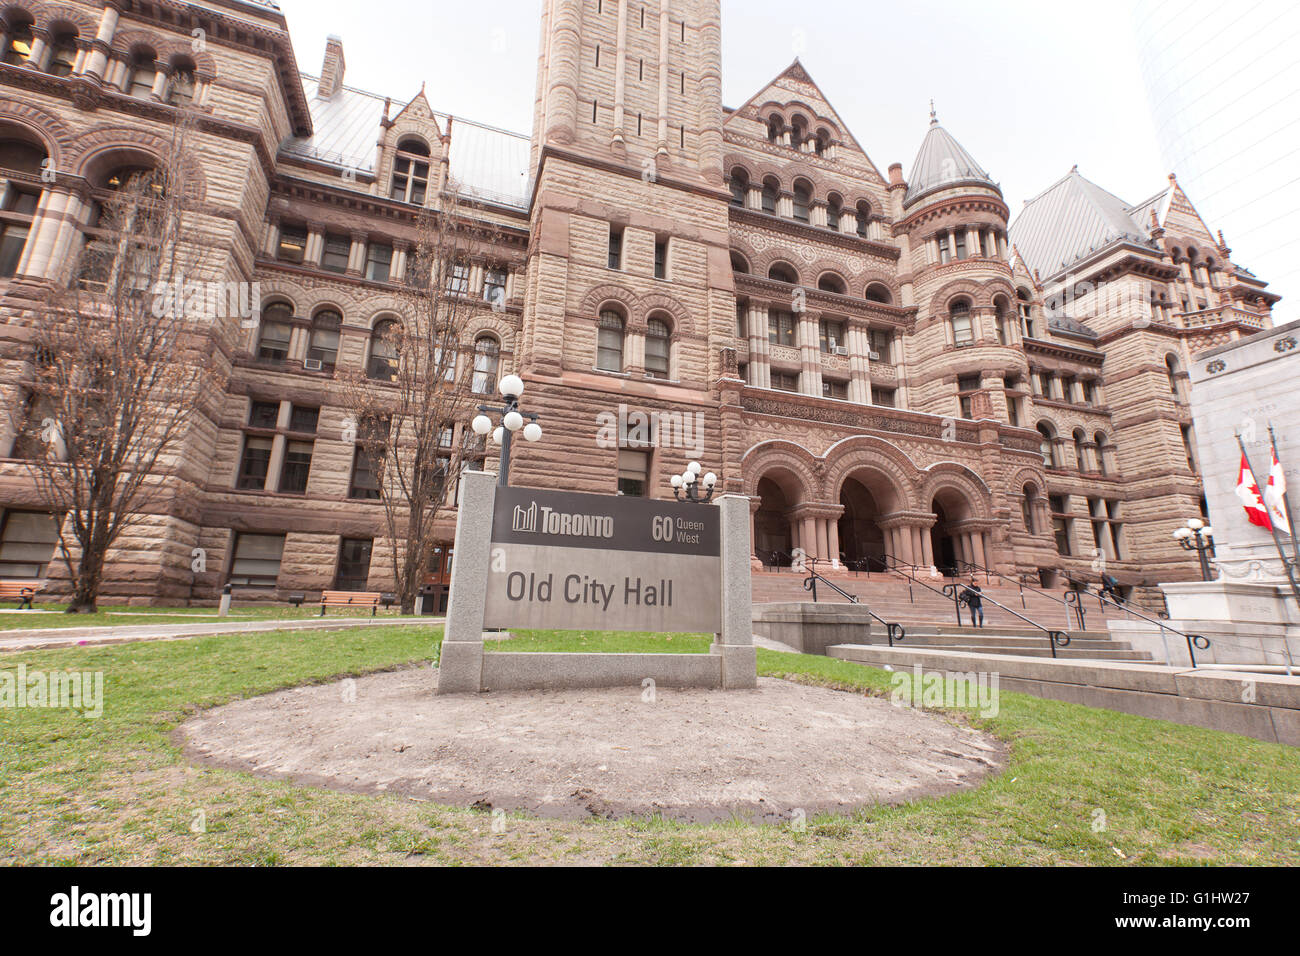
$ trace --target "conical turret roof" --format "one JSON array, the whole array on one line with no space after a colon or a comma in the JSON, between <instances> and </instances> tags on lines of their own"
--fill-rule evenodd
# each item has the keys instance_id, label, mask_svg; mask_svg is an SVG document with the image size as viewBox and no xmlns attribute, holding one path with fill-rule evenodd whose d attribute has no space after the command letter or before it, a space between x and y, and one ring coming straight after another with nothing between
<instances>
[{"instance_id":1,"label":"conical turret roof","mask_svg":"<svg viewBox=\"0 0 1300 956\"><path fill-rule=\"evenodd\" d=\"M957 140L940 124L932 109L931 124L914 163L903 203L908 206L924 196L939 189L958 184L974 184L998 188L986 172Z\"/></svg>"}]
</instances>

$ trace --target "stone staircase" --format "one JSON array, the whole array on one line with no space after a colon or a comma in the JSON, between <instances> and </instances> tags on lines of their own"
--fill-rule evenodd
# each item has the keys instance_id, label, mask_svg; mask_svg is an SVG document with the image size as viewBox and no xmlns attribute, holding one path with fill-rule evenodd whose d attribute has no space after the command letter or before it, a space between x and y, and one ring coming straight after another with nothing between
<instances>
[{"instance_id":1,"label":"stone staircase","mask_svg":"<svg viewBox=\"0 0 1300 956\"><path fill-rule=\"evenodd\" d=\"M927 647L960 652L1011 654L1032 657L1051 657L1047 634L995 605L985 602L985 628L957 626L953 601L912 583L902 576L882 573L862 574L838 574L827 577L886 621L903 625L906 631L905 648ZM1114 639L1106 627L1108 620L1124 619L1124 613L1114 608L1100 608L1096 599L1084 599L1086 630L1078 630L1075 614L1046 595L1022 590L1007 582L986 584L982 576L978 582L984 594L1046 628L1063 631L1071 637L1069 646L1057 649L1057 658L1143 662L1153 660L1148 653L1134 650L1128 642ZM801 586L806 575L788 572L755 572L752 577L754 604L810 602L813 596ZM818 603L847 603L844 598L819 582L817 590ZM873 629L871 643L886 643L885 629L878 624ZM937 589L952 581L944 577L925 581ZM969 625L969 610L962 605L962 625Z\"/></svg>"}]
</instances>

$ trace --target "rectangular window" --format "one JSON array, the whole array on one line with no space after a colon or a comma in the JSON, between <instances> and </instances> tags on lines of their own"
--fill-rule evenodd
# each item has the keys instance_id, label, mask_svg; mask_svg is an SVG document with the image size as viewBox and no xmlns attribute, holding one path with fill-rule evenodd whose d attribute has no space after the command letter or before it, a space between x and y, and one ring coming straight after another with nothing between
<instances>
[{"instance_id":1,"label":"rectangular window","mask_svg":"<svg viewBox=\"0 0 1300 956\"><path fill-rule=\"evenodd\" d=\"M289 430L298 433L315 433L318 426L320 408L298 406L296 404L292 406L289 426Z\"/></svg>"},{"instance_id":2,"label":"rectangular window","mask_svg":"<svg viewBox=\"0 0 1300 956\"><path fill-rule=\"evenodd\" d=\"M748 305L745 303L737 303L735 333L737 338L742 339L747 339L747 315Z\"/></svg>"},{"instance_id":3,"label":"rectangular window","mask_svg":"<svg viewBox=\"0 0 1300 956\"><path fill-rule=\"evenodd\" d=\"M4 211L23 217L25 221L15 221L11 217L0 221L0 278L6 278L15 275L30 232L32 218L39 204L39 194L20 189L15 186L11 186L2 206Z\"/></svg>"},{"instance_id":4,"label":"rectangular window","mask_svg":"<svg viewBox=\"0 0 1300 956\"><path fill-rule=\"evenodd\" d=\"M248 423L249 427L261 429L274 429L278 427L278 421L280 404L275 402L252 401L250 408L250 413Z\"/></svg>"},{"instance_id":5,"label":"rectangular window","mask_svg":"<svg viewBox=\"0 0 1300 956\"><path fill-rule=\"evenodd\" d=\"M869 350L879 356L875 361L888 364L893 362L892 351L893 335L886 330L872 329L869 332Z\"/></svg>"},{"instance_id":6,"label":"rectangular window","mask_svg":"<svg viewBox=\"0 0 1300 956\"><path fill-rule=\"evenodd\" d=\"M844 322L823 319L819 321L819 333L820 349L822 353L834 353L837 347L842 347L846 344Z\"/></svg>"},{"instance_id":7,"label":"rectangular window","mask_svg":"<svg viewBox=\"0 0 1300 956\"><path fill-rule=\"evenodd\" d=\"M341 542L334 589L345 591L365 591L368 580L373 543L373 539L358 539L344 538Z\"/></svg>"},{"instance_id":8,"label":"rectangular window","mask_svg":"<svg viewBox=\"0 0 1300 956\"><path fill-rule=\"evenodd\" d=\"M466 263L454 263L447 278L446 289L447 294L459 296L467 296L469 292L470 265Z\"/></svg>"},{"instance_id":9,"label":"rectangular window","mask_svg":"<svg viewBox=\"0 0 1300 956\"><path fill-rule=\"evenodd\" d=\"M1053 532L1058 553L1068 557L1071 553L1070 539L1071 531L1071 519L1053 517Z\"/></svg>"},{"instance_id":10,"label":"rectangular window","mask_svg":"<svg viewBox=\"0 0 1300 956\"><path fill-rule=\"evenodd\" d=\"M280 226L277 250L277 259L280 261L300 264L304 262L308 233L306 227L292 226Z\"/></svg>"},{"instance_id":11,"label":"rectangular window","mask_svg":"<svg viewBox=\"0 0 1300 956\"><path fill-rule=\"evenodd\" d=\"M236 488L242 490L263 490L265 487L272 447L272 439L252 436L247 436L239 470Z\"/></svg>"},{"instance_id":12,"label":"rectangular window","mask_svg":"<svg viewBox=\"0 0 1300 956\"><path fill-rule=\"evenodd\" d=\"M884 407L896 407L896 389L888 388L873 387L872 391L873 395L873 404Z\"/></svg>"},{"instance_id":13,"label":"rectangular window","mask_svg":"<svg viewBox=\"0 0 1300 956\"><path fill-rule=\"evenodd\" d=\"M623 246L623 229L611 225L609 234L608 247L608 268L614 270L622 270Z\"/></svg>"},{"instance_id":14,"label":"rectangular window","mask_svg":"<svg viewBox=\"0 0 1300 956\"><path fill-rule=\"evenodd\" d=\"M5 579L32 580L45 578L58 541L58 523L54 517L46 513L10 511L5 514L3 530L0 534L0 576Z\"/></svg>"},{"instance_id":15,"label":"rectangular window","mask_svg":"<svg viewBox=\"0 0 1300 956\"><path fill-rule=\"evenodd\" d=\"M828 379L823 379L822 386L822 397L840 400L847 400L847 382Z\"/></svg>"},{"instance_id":16,"label":"rectangular window","mask_svg":"<svg viewBox=\"0 0 1300 956\"><path fill-rule=\"evenodd\" d=\"M978 375L960 376L958 379L958 392L966 392L977 391L980 387L981 381Z\"/></svg>"},{"instance_id":17,"label":"rectangular window","mask_svg":"<svg viewBox=\"0 0 1300 956\"><path fill-rule=\"evenodd\" d=\"M951 317L954 346L968 346L974 343L974 334L971 316L969 312L954 312Z\"/></svg>"},{"instance_id":18,"label":"rectangular window","mask_svg":"<svg viewBox=\"0 0 1300 956\"><path fill-rule=\"evenodd\" d=\"M321 266L323 270L341 274L347 271L352 245L350 237L336 234L327 234L324 241L321 262Z\"/></svg>"},{"instance_id":19,"label":"rectangular window","mask_svg":"<svg viewBox=\"0 0 1300 956\"><path fill-rule=\"evenodd\" d=\"M667 241L660 241L655 243L655 278L662 280L667 278L668 245Z\"/></svg>"},{"instance_id":20,"label":"rectangular window","mask_svg":"<svg viewBox=\"0 0 1300 956\"><path fill-rule=\"evenodd\" d=\"M945 264L949 262L951 257L948 234L944 233L938 236L939 260L941 264Z\"/></svg>"},{"instance_id":21,"label":"rectangular window","mask_svg":"<svg viewBox=\"0 0 1300 956\"><path fill-rule=\"evenodd\" d=\"M287 445L280 476L278 489L281 493L302 494L306 492L315 442L291 441Z\"/></svg>"},{"instance_id":22,"label":"rectangular window","mask_svg":"<svg viewBox=\"0 0 1300 956\"><path fill-rule=\"evenodd\" d=\"M390 278L393 253L393 247L389 245L370 243L367 252L366 277L369 281L381 282L388 282Z\"/></svg>"},{"instance_id":23,"label":"rectangular window","mask_svg":"<svg viewBox=\"0 0 1300 956\"><path fill-rule=\"evenodd\" d=\"M955 255L958 260L964 260L967 256L967 242L965 230L958 230L955 236Z\"/></svg>"},{"instance_id":24,"label":"rectangular window","mask_svg":"<svg viewBox=\"0 0 1300 956\"><path fill-rule=\"evenodd\" d=\"M644 451L620 449L618 460L618 481L617 490L620 495L635 497L648 497L650 453Z\"/></svg>"},{"instance_id":25,"label":"rectangular window","mask_svg":"<svg viewBox=\"0 0 1300 956\"><path fill-rule=\"evenodd\" d=\"M281 362L287 359L292 332L291 326L281 322L264 322L259 336L258 353L258 359L275 362Z\"/></svg>"},{"instance_id":26,"label":"rectangular window","mask_svg":"<svg viewBox=\"0 0 1300 956\"><path fill-rule=\"evenodd\" d=\"M381 496L380 478L383 453L377 453L364 446L359 445L355 447L349 498L365 500L378 500Z\"/></svg>"},{"instance_id":27,"label":"rectangular window","mask_svg":"<svg viewBox=\"0 0 1300 956\"><path fill-rule=\"evenodd\" d=\"M773 389L791 392L798 392L798 380L797 375L777 372L771 372L771 386Z\"/></svg>"},{"instance_id":28,"label":"rectangular window","mask_svg":"<svg viewBox=\"0 0 1300 956\"><path fill-rule=\"evenodd\" d=\"M285 540L285 535L241 534L236 537L233 559L228 583L238 586L272 588L276 586L280 568Z\"/></svg>"},{"instance_id":29,"label":"rectangular window","mask_svg":"<svg viewBox=\"0 0 1300 956\"><path fill-rule=\"evenodd\" d=\"M490 303L500 303L504 306L508 274L507 269L487 268L484 272L482 296L484 300Z\"/></svg>"},{"instance_id":30,"label":"rectangular window","mask_svg":"<svg viewBox=\"0 0 1300 956\"><path fill-rule=\"evenodd\" d=\"M794 333L795 325L793 313L777 310L769 310L768 321L769 343L775 345L794 346Z\"/></svg>"}]
</instances>

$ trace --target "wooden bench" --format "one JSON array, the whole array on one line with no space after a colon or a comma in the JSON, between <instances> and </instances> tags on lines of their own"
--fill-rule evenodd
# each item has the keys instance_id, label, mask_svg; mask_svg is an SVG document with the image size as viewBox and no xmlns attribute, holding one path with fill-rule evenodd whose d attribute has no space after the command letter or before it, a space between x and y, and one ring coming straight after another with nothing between
<instances>
[{"instance_id":1,"label":"wooden bench","mask_svg":"<svg viewBox=\"0 0 1300 956\"><path fill-rule=\"evenodd\" d=\"M18 581L0 581L0 600L20 600L19 609L32 609L32 599L35 593L43 588L44 582Z\"/></svg>"},{"instance_id":2,"label":"wooden bench","mask_svg":"<svg viewBox=\"0 0 1300 956\"><path fill-rule=\"evenodd\" d=\"M326 591L322 592L321 605L321 616L325 616L326 607L370 607L374 617L382 595L378 592Z\"/></svg>"}]
</instances>

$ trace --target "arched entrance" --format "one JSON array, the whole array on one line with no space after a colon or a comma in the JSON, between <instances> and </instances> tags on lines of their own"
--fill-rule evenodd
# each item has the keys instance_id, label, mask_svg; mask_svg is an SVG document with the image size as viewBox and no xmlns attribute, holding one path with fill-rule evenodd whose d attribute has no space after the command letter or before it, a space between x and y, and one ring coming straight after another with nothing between
<instances>
[{"instance_id":1,"label":"arched entrance","mask_svg":"<svg viewBox=\"0 0 1300 956\"><path fill-rule=\"evenodd\" d=\"M764 564L782 563L787 565L794 546L788 512L797 501L796 496L787 490L789 483L780 481L780 475L770 474L759 480L756 490L761 503L754 517L755 553Z\"/></svg>"},{"instance_id":2,"label":"arched entrance","mask_svg":"<svg viewBox=\"0 0 1300 956\"><path fill-rule=\"evenodd\" d=\"M977 551L971 540L971 533L962 529L961 525L976 516L970 502L959 490L952 488L943 488L936 493L931 503L931 509L937 518L930 532L935 565L942 573L949 576L959 573L970 563L985 565L982 541Z\"/></svg>"},{"instance_id":3,"label":"arched entrance","mask_svg":"<svg viewBox=\"0 0 1300 956\"><path fill-rule=\"evenodd\" d=\"M840 491L839 502L845 510L838 522L839 541L843 560L849 568L857 570L879 570L883 568L885 556L888 552L887 537L878 522L881 516L894 510L897 497L885 476L873 471L860 470L844 480Z\"/></svg>"}]
</instances>

